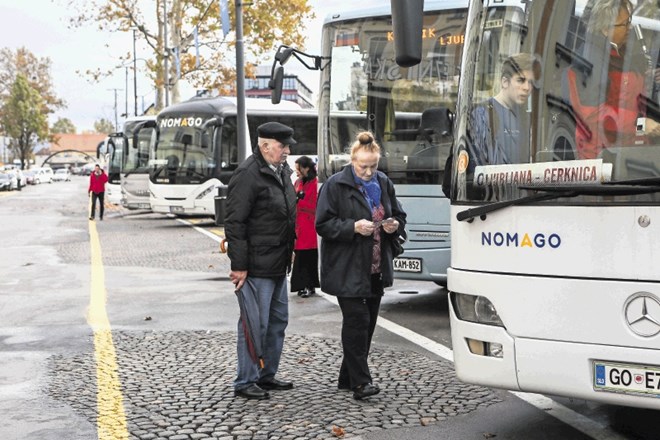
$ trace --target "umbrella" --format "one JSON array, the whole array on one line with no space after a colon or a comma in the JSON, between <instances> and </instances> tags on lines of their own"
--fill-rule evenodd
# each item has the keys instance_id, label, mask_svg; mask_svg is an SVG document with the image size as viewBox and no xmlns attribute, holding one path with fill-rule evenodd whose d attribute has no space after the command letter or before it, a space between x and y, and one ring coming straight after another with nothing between
<instances>
[{"instance_id":1,"label":"umbrella","mask_svg":"<svg viewBox=\"0 0 660 440\"><path fill-rule=\"evenodd\" d=\"M236 293L239 304L241 320L249 354L254 363L258 364L260 368L264 368L262 337L259 317L260 313L256 295L256 289L252 282L248 279Z\"/></svg>"}]
</instances>

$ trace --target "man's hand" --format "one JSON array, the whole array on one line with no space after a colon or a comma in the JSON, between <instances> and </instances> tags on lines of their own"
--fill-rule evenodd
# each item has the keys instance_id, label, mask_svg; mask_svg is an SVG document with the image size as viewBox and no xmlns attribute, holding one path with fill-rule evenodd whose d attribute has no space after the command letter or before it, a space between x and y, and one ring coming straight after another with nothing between
<instances>
[{"instance_id":1,"label":"man's hand","mask_svg":"<svg viewBox=\"0 0 660 440\"><path fill-rule=\"evenodd\" d=\"M231 282L235 285L235 290L239 290L244 284L246 280L248 271L231 271L229 275L230 277Z\"/></svg>"},{"instance_id":2,"label":"man's hand","mask_svg":"<svg viewBox=\"0 0 660 440\"><path fill-rule=\"evenodd\" d=\"M393 218L389 218L385 220L382 223L383 228L386 233L391 234L397 231L399 226L399 222L395 219Z\"/></svg>"},{"instance_id":3,"label":"man's hand","mask_svg":"<svg viewBox=\"0 0 660 440\"><path fill-rule=\"evenodd\" d=\"M364 236L368 236L373 234L375 228L373 222L365 219L362 219L355 222L354 227L354 232Z\"/></svg>"}]
</instances>

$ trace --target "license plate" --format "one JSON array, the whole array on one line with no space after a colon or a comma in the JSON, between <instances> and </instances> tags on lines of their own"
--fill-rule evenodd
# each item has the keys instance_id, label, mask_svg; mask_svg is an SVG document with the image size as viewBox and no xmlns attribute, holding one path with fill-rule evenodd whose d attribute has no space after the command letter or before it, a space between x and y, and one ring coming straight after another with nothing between
<instances>
[{"instance_id":1,"label":"license plate","mask_svg":"<svg viewBox=\"0 0 660 440\"><path fill-rule=\"evenodd\" d=\"M422 272L422 260L413 258L394 258L393 263L394 271L407 272L413 272L418 273Z\"/></svg>"},{"instance_id":2,"label":"license plate","mask_svg":"<svg viewBox=\"0 0 660 440\"><path fill-rule=\"evenodd\" d=\"M180 213L184 212L184 208L181 206L171 206L170 208L170 212L173 213Z\"/></svg>"},{"instance_id":3,"label":"license plate","mask_svg":"<svg viewBox=\"0 0 660 440\"><path fill-rule=\"evenodd\" d=\"M139 205L138 203L138 208L141 209L151 209L151 205L149 204L144 203L140 203Z\"/></svg>"},{"instance_id":4,"label":"license plate","mask_svg":"<svg viewBox=\"0 0 660 440\"><path fill-rule=\"evenodd\" d=\"M660 396L660 366L655 366L628 364L623 364L600 361L594 361L594 389L598 391L604 391L617 392L629 394L643 394L651 396Z\"/></svg>"}]
</instances>

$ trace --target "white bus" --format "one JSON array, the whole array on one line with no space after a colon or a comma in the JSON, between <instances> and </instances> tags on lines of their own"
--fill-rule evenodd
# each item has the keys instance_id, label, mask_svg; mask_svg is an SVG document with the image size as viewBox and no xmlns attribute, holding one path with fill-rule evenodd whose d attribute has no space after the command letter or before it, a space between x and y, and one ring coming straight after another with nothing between
<instances>
[{"instance_id":1,"label":"white bus","mask_svg":"<svg viewBox=\"0 0 660 440\"><path fill-rule=\"evenodd\" d=\"M449 275L451 333L456 372L462 381L500 388L571 397L619 405L660 409L660 269L657 262L660 245L660 137L649 130L660 118L657 87L649 67L658 68L660 40L658 19L633 17L632 24L645 23L616 50L605 37L612 26L630 26L630 22L606 23L607 30L591 31L587 29L586 1L506 1L470 3L454 136L451 195L452 254ZM504 60L517 51L533 55L534 86L526 103L518 110L517 137L510 155L523 160L491 164L480 159L478 107L507 84L500 74ZM494 139L501 125L491 124Z\"/></svg>"},{"instance_id":2,"label":"white bus","mask_svg":"<svg viewBox=\"0 0 660 440\"><path fill-rule=\"evenodd\" d=\"M442 193L441 185L452 139L449 135L457 97L461 58L467 19L467 0L426 1L423 20L423 54L421 64L407 70L396 65L390 3L385 1L382 7L337 13L327 17L323 27L319 108L319 178L322 182L350 161L349 150L357 132L367 129L373 132L382 149L379 167L395 183L396 193L407 214L407 242L403 244L405 252L394 261L395 278L426 280L445 286L450 262L450 234L449 201Z\"/></svg>"},{"instance_id":3,"label":"white bus","mask_svg":"<svg viewBox=\"0 0 660 440\"><path fill-rule=\"evenodd\" d=\"M197 98L170 106L160 112L157 118L157 138L154 155L150 163L150 205L153 212L215 217L218 224L223 220L216 215L215 208L216 187L227 186L233 172L243 160L251 154L256 142L256 128L265 122L277 121L293 127L297 144L291 148L293 155L316 155L316 136L317 112L313 110L304 110L292 102L282 107L275 107L266 99L246 99L246 108L248 128L247 132L246 151L239 151L237 139L237 124L235 99L219 98Z\"/></svg>"},{"instance_id":4,"label":"white bus","mask_svg":"<svg viewBox=\"0 0 660 440\"><path fill-rule=\"evenodd\" d=\"M97 158L103 157L105 163L104 166L106 168L108 179L105 189L105 201L111 204L118 205L121 199L120 178L121 165L123 150L123 143L116 143L112 133L97 145Z\"/></svg>"},{"instance_id":5,"label":"white bus","mask_svg":"<svg viewBox=\"0 0 660 440\"><path fill-rule=\"evenodd\" d=\"M149 182L148 175L149 171L148 162L153 149L156 116L150 115L144 115L128 118L124 123L122 132L111 135L117 149L121 151L121 165L118 175L121 187L121 196L120 201L122 206L131 210L139 209L150 210L149 197Z\"/></svg>"}]
</instances>

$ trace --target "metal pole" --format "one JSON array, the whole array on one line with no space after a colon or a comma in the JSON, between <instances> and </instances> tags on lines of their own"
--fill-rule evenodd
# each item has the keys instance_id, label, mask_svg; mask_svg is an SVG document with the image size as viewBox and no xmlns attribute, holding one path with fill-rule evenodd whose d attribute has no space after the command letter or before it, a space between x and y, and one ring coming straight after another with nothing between
<instances>
[{"instance_id":1,"label":"metal pole","mask_svg":"<svg viewBox=\"0 0 660 440\"><path fill-rule=\"evenodd\" d=\"M237 127L239 154L239 160L245 159L244 154L246 150L247 122L245 104L245 84L243 38L243 27L242 4L241 0L236 0L235 4L236 16L236 64L237 86L236 92L237 112Z\"/></svg>"},{"instance_id":2,"label":"metal pole","mask_svg":"<svg viewBox=\"0 0 660 440\"><path fill-rule=\"evenodd\" d=\"M137 91L136 68L136 30L134 27L133 32L133 80L134 102L134 116L137 116L138 109L137 96Z\"/></svg>"},{"instance_id":3,"label":"metal pole","mask_svg":"<svg viewBox=\"0 0 660 440\"><path fill-rule=\"evenodd\" d=\"M168 39L167 32L168 34L167 19L167 0L163 0L164 16L164 43L165 57L164 61L165 75L164 77L165 81L165 107L169 106L169 58Z\"/></svg>"},{"instance_id":4,"label":"metal pole","mask_svg":"<svg viewBox=\"0 0 660 440\"><path fill-rule=\"evenodd\" d=\"M129 67L125 66L125 115L124 113L125 118L128 118L128 72L128 68Z\"/></svg>"}]
</instances>

